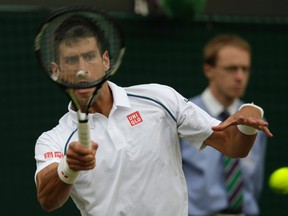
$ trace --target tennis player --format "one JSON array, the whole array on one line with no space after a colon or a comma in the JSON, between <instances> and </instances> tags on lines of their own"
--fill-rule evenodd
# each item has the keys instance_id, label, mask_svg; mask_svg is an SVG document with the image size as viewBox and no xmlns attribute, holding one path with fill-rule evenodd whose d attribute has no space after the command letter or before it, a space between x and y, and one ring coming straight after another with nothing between
<instances>
[{"instance_id":1,"label":"tennis player","mask_svg":"<svg viewBox=\"0 0 288 216\"><path fill-rule=\"evenodd\" d=\"M43 209L49 212L59 208L71 197L83 216L136 216L157 216L161 215L170 216L188 216L188 200L186 184L182 166L179 138L185 139L199 150L209 146L231 157L245 157L249 152L255 140L258 130L262 130L267 136L272 137L267 122L262 119L263 111L260 107L252 104L245 104L235 113L222 123L185 98L172 88L164 85L156 84L146 84L123 88L107 80L102 86L91 108L89 116L92 144L91 149L83 146L78 141L78 136L76 132L78 123L77 114L70 103L68 107L68 111L54 128L41 134L36 143L35 150L35 156L37 167L35 174L38 199ZM91 65L87 64L81 56L93 48L99 53L99 42L96 36L87 35L68 42L63 37L58 54L61 59L70 52L79 59L79 70L87 71ZM94 69L102 75L107 66L107 59L101 60L102 56L90 56L100 58ZM80 90L77 97L87 100L89 91L84 91L83 96ZM75 31L89 31L89 29L83 29L80 24ZM62 29L68 32L70 29Z\"/></svg>"}]
</instances>

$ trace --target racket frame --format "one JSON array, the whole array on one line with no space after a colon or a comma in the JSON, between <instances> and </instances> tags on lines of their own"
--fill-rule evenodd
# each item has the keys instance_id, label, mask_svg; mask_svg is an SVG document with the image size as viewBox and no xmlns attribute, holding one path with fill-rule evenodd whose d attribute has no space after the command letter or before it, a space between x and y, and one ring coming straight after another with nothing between
<instances>
[{"instance_id":1,"label":"racket frame","mask_svg":"<svg viewBox=\"0 0 288 216\"><path fill-rule=\"evenodd\" d=\"M51 79L56 84L61 87L71 99L74 106L76 108L78 120L78 132L79 142L83 145L90 148L91 147L90 132L88 120L88 115L90 107L94 101L94 98L98 91L106 81L110 79L111 76L115 74L121 64L125 51L124 36L119 24L113 19L104 12L99 10L92 6L84 5L73 5L59 9L46 19L43 24L38 31L37 35L35 39L35 52L38 60L42 68ZM69 83L53 78L50 70L48 71L46 63L42 57L41 46L41 40L45 31L48 26L50 22L61 16L67 15L69 12L71 15L76 14L81 16L84 13L94 13L102 18L109 23L117 34L119 42L118 41L119 50L118 55L114 62L106 72L104 76L97 80L92 82ZM80 106L74 94L73 93L73 89L86 89L88 88L95 88L95 89L89 100L87 104L84 112L81 111ZM82 16L86 19L88 17ZM104 37L106 36L104 31ZM109 48L108 51L109 54Z\"/></svg>"}]
</instances>

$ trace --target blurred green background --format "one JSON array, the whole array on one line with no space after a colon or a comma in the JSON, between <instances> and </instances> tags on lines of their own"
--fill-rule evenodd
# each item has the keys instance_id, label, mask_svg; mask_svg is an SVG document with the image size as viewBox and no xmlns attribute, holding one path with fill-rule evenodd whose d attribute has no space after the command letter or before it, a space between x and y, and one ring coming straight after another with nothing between
<instances>
[{"instance_id":1,"label":"blurred green background","mask_svg":"<svg viewBox=\"0 0 288 216\"><path fill-rule=\"evenodd\" d=\"M253 51L253 66L251 80L244 99L248 102L252 101L264 108L266 118L270 123L270 128L274 135L269 141L267 150L264 189L260 198L261 216L282 215L287 215L288 209L288 196L277 195L268 188L268 176L277 168L288 165L288 148L286 127L288 98L286 94L288 90L287 80L288 76L288 20L284 18L253 18L221 16L200 16L192 21L171 20L161 16L143 17L135 14L113 13L112 15L119 21L123 28L126 37L127 51L122 65L112 80L122 86L155 82L169 85L173 87L186 97L190 97L201 92L206 85L206 80L201 71L203 45L210 37L218 33L235 33L241 35L251 43ZM43 212L36 198L36 190L34 180L35 165L34 156L34 146L37 138L42 132L50 129L57 124L59 118L66 112L68 99L42 72L37 62L33 49L34 44L33 40L39 26L51 11L35 7L31 7L24 10L0 10L0 51L2 83L0 86L2 95L1 118L2 122L1 175L0 182L2 186L2 212L6 212L10 215L53 216L62 215L80 215L72 202L68 202L60 209L48 214Z\"/></svg>"}]
</instances>

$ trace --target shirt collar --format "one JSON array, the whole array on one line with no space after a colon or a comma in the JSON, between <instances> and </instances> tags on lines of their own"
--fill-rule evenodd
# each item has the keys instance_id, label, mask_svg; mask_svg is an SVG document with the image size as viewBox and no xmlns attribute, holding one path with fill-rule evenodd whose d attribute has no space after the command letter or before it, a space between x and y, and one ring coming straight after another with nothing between
<instances>
[{"instance_id":1,"label":"shirt collar","mask_svg":"<svg viewBox=\"0 0 288 216\"><path fill-rule=\"evenodd\" d=\"M113 106L115 105L116 107L120 106L125 107L131 107L131 105L126 92L124 89L118 86L112 82L108 81L108 84L111 90L113 97Z\"/></svg>"},{"instance_id":2,"label":"shirt collar","mask_svg":"<svg viewBox=\"0 0 288 216\"><path fill-rule=\"evenodd\" d=\"M119 107L131 107L131 105L126 92L125 89L118 86L112 82L108 81L108 84L113 96L113 104L111 112L116 110ZM68 110L71 115L72 121L77 122L78 122L77 113L73 110L71 108L72 102L70 102L68 106ZM98 114L99 116L99 113L93 113L88 115L88 119L93 118L93 116ZM92 122L91 120L90 122Z\"/></svg>"},{"instance_id":3,"label":"shirt collar","mask_svg":"<svg viewBox=\"0 0 288 216\"><path fill-rule=\"evenodd\" d=\"M206 88L202 94L202 97L203 101L207 108L209 112L213 116L219 116L221 112L225 109L229 112L230 115L236 112L238 108L238 103L239 105L240 101L239 99L235 99L234 101L229 107L225 108L213 95L210 89L208 88Z\"/></svg>"}]
</instances>

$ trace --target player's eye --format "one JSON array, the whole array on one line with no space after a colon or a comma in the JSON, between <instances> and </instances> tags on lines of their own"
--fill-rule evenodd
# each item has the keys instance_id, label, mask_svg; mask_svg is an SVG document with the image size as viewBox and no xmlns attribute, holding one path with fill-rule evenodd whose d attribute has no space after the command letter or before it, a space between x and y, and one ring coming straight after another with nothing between
<instances>
[{"instance_id":1,"label":"player's eye","mask_svg":"<svg viewBox=\"0 0 288 216\"><path fill-rule=\"evenodd\" d=\"M74 65L78 63L79 61L79 57L77 56L68 56L70 57L65 57L65 63L70 65Z\"/></svg>"},{"instance_id":2,"label":"player's eye","mask_svg":"<svg viewBox=\"0 0 288 216\"><path fill-rule=\"evenodd\" d=\"M90 52L92 53L87 53L83 55L84 60L87 61L93 61L96 57L95 53L93 52L94 53Z\"/></svg>"}]
</instances>

